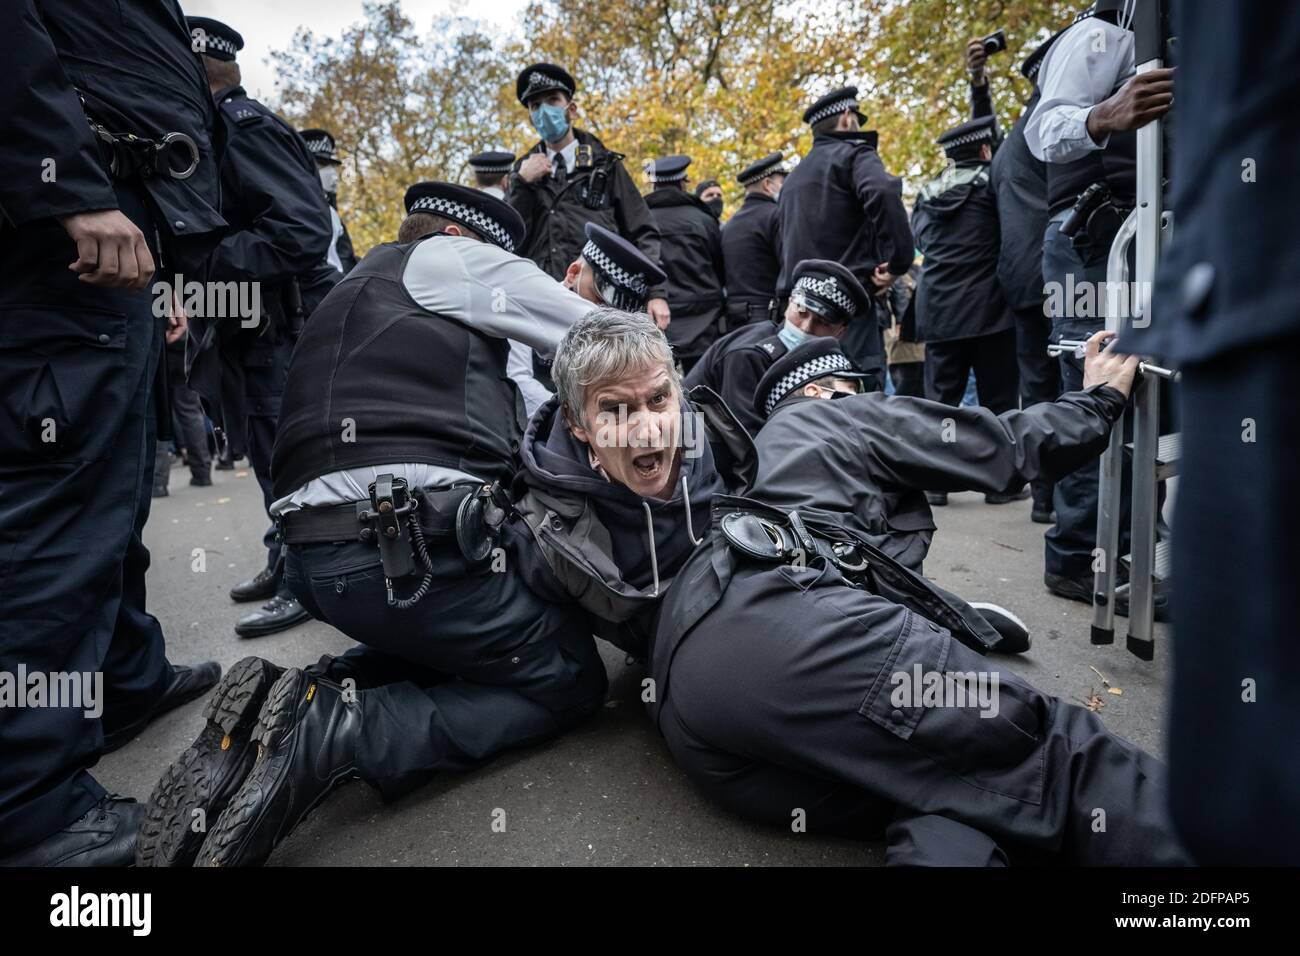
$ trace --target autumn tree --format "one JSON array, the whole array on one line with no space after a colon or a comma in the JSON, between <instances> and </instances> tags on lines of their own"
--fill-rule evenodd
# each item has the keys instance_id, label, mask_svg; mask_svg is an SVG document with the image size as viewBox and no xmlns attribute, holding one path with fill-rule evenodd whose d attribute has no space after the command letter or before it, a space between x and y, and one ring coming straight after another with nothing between
<instances>
[{"instance_id":1,"label":"autumn tree","mask_svg":"<svg viewBox=\"0 0 1300 956\"><path fill-rule=\"evenodd\" d=\"M395 235L405 186L425 177L465 181L467 156L491 145L523 152L537 139L514 95L514 76L525 64L543 59L564 64L578 81L579 124L625 155L635 178L650 157L682 152L692 156L691 179L719 178L731 205L740 199L734 172L774 149L796 161L812 144L800 114L815 97L839 85L855 83L888 169L907 177L909 192L944 162L933 141L941 131L969 117L963 53L966 40L1003 28L1010 48L988 62L995 106L1005 128L1014 122L1030 89L1017 67L1038 43L1069 22L1076 8L1059 0L551 0L534 1L522 14L520 37L498 37L467 17L438 17L421 33L395 1L367 3L365 21L330 39L299 31L290 50L278 53L280 106L296 123L333 129L344 161L343 211L359 251Z\"/></svg>"}]
</instances>

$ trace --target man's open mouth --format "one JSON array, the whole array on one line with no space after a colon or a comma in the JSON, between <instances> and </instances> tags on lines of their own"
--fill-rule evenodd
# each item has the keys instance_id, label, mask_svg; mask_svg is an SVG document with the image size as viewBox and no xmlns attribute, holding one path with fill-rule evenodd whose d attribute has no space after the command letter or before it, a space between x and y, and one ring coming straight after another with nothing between
<instances>
[{"instance_id":1,"label":"man's open mouth","mask_svg":"<svg viewBox=\"0 0 1300 956\"><path fill-rule=\"evenodd\" d=\"M667 465L667 455L665 451L648 452L635 456L632 460L633 468L640 479L647 481L661 478Z\"/></svg>"}]
</instances>

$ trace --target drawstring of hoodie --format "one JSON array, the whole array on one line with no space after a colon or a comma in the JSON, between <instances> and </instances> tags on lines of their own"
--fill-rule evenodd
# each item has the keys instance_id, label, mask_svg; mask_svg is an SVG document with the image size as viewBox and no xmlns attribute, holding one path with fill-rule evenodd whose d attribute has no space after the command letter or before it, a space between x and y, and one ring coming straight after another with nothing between
<instances>
[{"instance_id":1,"label":"drawstring of hoodie","mask_svg":"<svg viewBox=\"0 0 1300 956\"><path fill-rule=\"evenodd\" d=\"M652 564L653 580L653 592L650 597L658 597L660 585L659 570L658 571L653 521L653 518L649 503L643 499L642 503L646 516L650 555Z\"/></svg>"},{"instance_id":2,"label":"drawstring of hoodie","mask_svg":"<svg viewBox=\"0 0 1300 956\"><path fill-rule=\"evenodd\" d=\"M704 543L703 539L696 539L693 532L691 505L686 475L682 474L681 482L688 537L694 547L698 547Z\"/></svg>"},{"instance_id":3,"label":"drawstring of hoodie","mask_svg":"<svg viewBox=\"0 0 1300 956\"><path fill-rule=\"evenodd\" d=\"M643 499L642 504L646 516L647 526L647 532L653 579L653 591L650 597L658 597L660 588L660 580L654 531L653 516L649 503ZM693 519L687 478L684 474L681 479L681 485L688 537L694 547L698 547L705 543L703 539L697 539L694 534L693 527Z\"/></svg>"}]
</instances>

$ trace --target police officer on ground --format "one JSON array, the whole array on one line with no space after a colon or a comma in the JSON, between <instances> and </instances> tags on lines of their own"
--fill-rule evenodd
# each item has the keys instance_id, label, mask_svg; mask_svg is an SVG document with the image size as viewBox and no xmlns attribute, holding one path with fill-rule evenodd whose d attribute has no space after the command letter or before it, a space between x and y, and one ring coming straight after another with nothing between
<instances>
[{"instance_id":1,"label":"police officer on ground","mask_svg":"<svg viewBox=\"0 0 1300 956\"><path fill-rule=\"evenodd\" d=\"M337 211L339 176L341 161L337 158L335 139L331 133L322 129L312 128L299 131L316 164L323 191L330 208L333 239L328 256L329 263L345 275L356 264L357 260L349 234Z\"/></svg>"},{"instance_id":2,"label":"police officer on ground","mask_svg":"<svg viewBox=\"0 0 1300 956\"><path fill-rule=\"evenodd\" d=\"M515 253L524 237L523 221L509 206L477 189L445 183L419 183L405 194L409 213L427 216L437 232L412 242L380 244L326 297L303 332L290 368L274 455L275 505L286 547L286 580L314 615L360 643L347 653L305 669L280 667L251 657L235 667L211 709L214 726L182 760L200 761L223 786L203 795L188 791L167 774L150 807L165 824L143 849L147 859L175 865L257 865L337 783L358 776L393 797L441 772L470 769L500 752L557 734L601 707L607 677L583 613L539 598L521 576L528 533L513 521L503 487L514 477L521 434L515 389L506 378L507 339L517 338L548 357L561 335L592 306ZM206 834L191 833L192 811L202 805L210 825ZM260 707L258 740L249 725Z\"/></svg>"},{"instance_id":3,"label":"police officer on ground","mask_svg":"<svg viewBox=\"0 0 1300 956\"><path fill-rule=\"evenodd\" d=\"M813 128L813 148L786 178L779 207L782 271L777 283L778 298L788 297L793 286L793 269L804 259L821 259L842 262L864 286L880 291L909 269L914 256L913 240L901 194L901 180L887 174L877 151L877 133L860 129L866 118L859 110L856 87L848 86L823 95L806 110L802 119ZM880 328L874 323L862 323L841 343L846 353L859 369L880 373L884 369Z\"/></svg>"},{"instance_id":4,"label":"police officer on ground","mask_svg":"<svg viewBox=\"0 0 1300 956\"><path fill-rule=\"evenodd\" d=\"M510 174L516 159L513 153L500 150L489 150L472 155L468 161L475 178L475 183L478 188L499 199L504 199L509 185Z\"/></svg>"},{"instance_id":5,"label":"police officer on ground","mask_svg":"<svg viewBox=\"0 0 1300 956\"><path fill-rule=\"evenodd\" d=\"M691 162L689 156L675 155L652 160L646 168L654 189L644 198L660 235L661 262L668 277L667 293L673 321L666 331L675 354L684 371L689 371L720 332L725 308L725 270L718 217L701 199L687 190L687 169Z\"/></svg>"},{"instance_id":6,"label":"police officer on ground","mask_svg":"<svg viewBox=\"0 0 1300 956\"><path fill-rule=\"evenodd\" d=\"M516 94L541 137L515 165L506 199L523 218L528 233L520 252L554 278L561 278L586 242L583 226L592 221L628 239L653 261L660 261L660 238L644 200L622 164L623 155L609 150L594 134L576 128L575 80L567 71L555 64L536 63L522 70L516 81ZM646 311L665 329L671 318L665 288L652 288Z\"/></svg>"},{"instance_id":7,"label":"police officer on ground","mask_svg":"<svg viewBox=\"0 0 1300 956\"><path fill-rule=\"evenodd\" d=\"M1059 362L1047 354L1052 322L1044 307L1042 264L1042 239L1048 220L1045 165L1029 151L1023 130L1041 95L1036 84L1039 68L1051 41L1041 44L1024 62L1020 73L1033 84L1032 94L1011 129L995 148L989 174L997 199L1000 238L998 277L1003 295L1014 316L1022 407L1057 398L1061 390ZM990 83L986 72L987 54L983 39L974 39L965 47L973 118L994 116ZM1052 523L1053 480L1042 477L1031 484L1032 501L1031 520L1037 523Z\"/></svg>"},{"instance_id":8,"label":"police officer on ground","mask_svg":"<svg viewBox=\"0 0 1300 956\"><path fill-rule=\"evenodd\" d=\"M937 139L950 163L941 174L923 185L914 204L912 224L918 248L925 258L915 296L918 339L926 344L926 398L950 405L960 405L972 369L975 374L979 403L998 415L1019 405L1015 331L997 277L999 235L997 206L989 175L995 132L994 117L985 116L949 129ZM988 494L985 501L998 504L1013 500L1016 496ZM934 493L931 504L947 504L946 494Z\"/></svg>"},{"instance_id":9,"label":"police officer on ground","mask_svg":"<svg viewBox=\"0 0 1300 956\"><path fill-rule=\"evenodd\" d=\"M1052 339L1083 339L1106 324L1099 308L1085 309L1088 301L1105 306L1107 260L1114 237L1136 200L1136 130L1166 113L1172 101L1172 69L1135 73L1133 33L1123 14L1133 8L1126 0L1101 0L1052 41L1039 69L1040 100L1023 128L1029 151L1045 163L1049 222L1045 231L1042 251L1044 288L1054 305ZM1098 496L1098 469L1092 467L1058 478L1054 491L1055 524L1045 535L1045 585L1054 595L1092 603ZM1063 390L1077 390L1083 373L1080 360L1069 351L1059 356ZM1120 553L1128 553L1130 496L1127 484L1121 498ZM1155 619L1168 619L1168 594L1155 595ZM1116 613L1127 615L1127 593L1116 596ZM1082 200L1086 205L1072 218L1072 208ZM1085 298L1079 292L1087 288L1095 293ZM1073 229L1073 236L1062 233L1062 226Z\"/></svg>"},{"instance_id":10,"label":"police officer on ground","mask_svg":"<svg viewBox=\"0 0 1300 956\"><path fill-rule=\"evenodd\" d=\"M824 831L888 832L890 863L992 865L1049 859L1086 864L1175 864L1188 862L1162 804L1167 774L1156 759L1110 733L1095 713L1043 693L982 653L1024 636L1004 627L1012 622L941 590L919 572L930 533L922 487L990 490L1016 488L1039 469L1070 468L1101 453L1138 364L1088 344L1088 390L996 418L985 408L951 408L913 399L853 393L834 382L852 370L845 356L796 350L768 371L763 407L774 410L754 441L734 444L734 421L707 394L683 396L664 337L645 317L599 309L567 332L556 359L557 402L536 414L525 437L518 511L534 530L551 578L592 613L600 633L648 662L648 712L682 770L712 799L745 817L789 827L792 808L806 808L809 827ZM936 707L925 672L985 674L985 691L951 688ZM602 409L628 407L627 426L606 427ZM1107 807L1107 833L1093 831L1097 806ZM956 420L955 441L943 441L944 420ZM687 415L714 427L686 428ZM725 462L749 466L728 474Z\"/></svg>"},{"instance_id":11,"label":"police officer on ground","mask_svg":"<svg viewBox=\"0 0 1300 956\"><path fill-rule=\"evenodd\" d=\"M262 315L245 319L227 319L219 333L223 354L223 373L229 373L227 397L239 398L249 459L259 483L268 512L272 501L271 452L289 358L308 314L342 274L326 261L333 246L332 218L311 151L293 128L243 91L236 55L243 46L242 36L225 24L206 17L189 17L187 22L201 50L211 92L224 128L226 150L221 167L223 213L233 230L215 250L209 267L214 280L257 285ZM279 632L311 617L283 584L279 563L280 547L273 522L263 536L267 563L256 576L233 587L229 595L235 602L266 601L261 608L241 618L234 629L242 637L254 637Z\"/></svg>"},{"instance_id":12,"label":"police officer on ground","mask_svg":"<svg viewBox=\"0 0 1300 956\"><path fill-rule=\"evenodd\" d=\"M743 202L722 227L722 244L726 279L728 332L755 322L770 321L774 314L777 281L781 267L777 202L786 174L781 152L774 152L746 166L736 178L745 191Z\"/></svg>"},{"instance_id":13,"label":"police officer on ground","mask_svg":"<svg viewBox=\"0 0 1300 956\"><path fill-rule=\"evenodd\" d=\"M56 0L15 0L0 38L5 93L0 125L0 481L0 667L9 691L27 695L32 683L19 675L44 675L51 686L82 686L77 700L43 698L39 707L6 701L0 720L0 865L128 865L145 807L105 790L87 770L104 752L127 744L154 718L200 695L221 676L215 662L191 668L169 664L160 623L145 609L145 573L151 558L140 537L149 513L156 422L155 395L174 274L201 282L204 258L225 225L218 209L218 175L213 149L214 108L175 0L127 0L109 5ZM131 24L130 44L122 43L123 22ZM173 334L185 331L179 316L171 321Z\"/></svg>"},{"instance_id":14,"label":"police officer on ground","mask_svg":"<svg viewBox=\"0 0 1300 956\"><path fill-rule=\"evenodd\" d=\"M721 397L739 422L752 436L761 426L763 417L754 410L754 398L758 383L768 368L790 350L813 338L826 336L843 341L856 323L865 321L876 322L875 313L868 293L849 270L838 262L823 260L808 260L798 264L792 272L793 285L780 327L764 320L748 324L718 339L686 377L687 389L705 385ZM868 388L878 387L878 380L872 372Z\"/></svg>"}]
</instances>

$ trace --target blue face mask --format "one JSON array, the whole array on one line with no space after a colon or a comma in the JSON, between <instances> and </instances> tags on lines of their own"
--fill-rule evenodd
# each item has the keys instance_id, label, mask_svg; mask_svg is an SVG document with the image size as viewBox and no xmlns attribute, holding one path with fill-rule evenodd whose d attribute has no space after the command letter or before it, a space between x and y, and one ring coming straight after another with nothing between
<instances>
[{"instance_id":1,"label":"blue face mask","mask_svg":"<svg viewBox=\"0 0 1300 956\"><path fill-rule=\"evenodd\" d=\"M551 143L560 140L568 132L569 126L566 114L566 108L547 104L541 104L531 112L530 116L532 123L544 142Z\"/></svg>"},{"instance_id":2,"label":"blue face mask","mask_svg":"<svg viewBox=\"0 0 1300 956\"><path fill-rule=\"evenodd\" d=\"M787 319L777 333L779 339L791 351L800 345L817 337L793 326Z\"/></svg>"}]
</instances>

